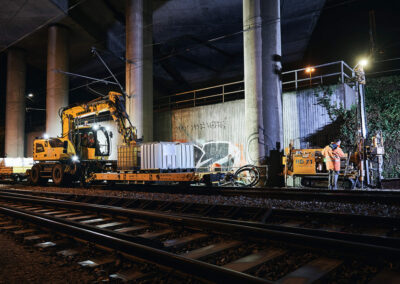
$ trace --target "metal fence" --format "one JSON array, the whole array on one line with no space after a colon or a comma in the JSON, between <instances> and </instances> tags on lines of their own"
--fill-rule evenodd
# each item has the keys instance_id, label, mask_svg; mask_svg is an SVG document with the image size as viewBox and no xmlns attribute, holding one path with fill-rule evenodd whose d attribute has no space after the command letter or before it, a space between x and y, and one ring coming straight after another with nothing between
<instances>
[{"instance_id":1,"label":"metal fence","mask_svg":"<svg viewBox=\"0 0 400 284\"><path fill-rule=\"evenodd\" d=\"M354 76L354 72L352 68L347 64L343 61L338 61L336 62L328 63L315 66L310 66L303 68L295 70L288 71L282 73L282 87L284 91L292 90L296 90L302 88L312 87L316 85L322 85L338 83L346 83L350 81Z\"/></svg>"},{"instance_id":2,"label":"metal fence","mask_svg":"<svg viewBox=\"0 0 400 284\"><path fill-rule=\"evenodd\" d=\"M178 93L173 95L160 97L155 100L154 109L159 110L183 108L226 102L244 98L244 80L228 83L189 91ZM323 85L341 83L348 83L354 76L354 72L352 68L343 61L339 61L330 63L288 71L281 74L282 78L282 85L283 91L288 91L313 87L317 85Z\"/></svg>"}]
</instances>

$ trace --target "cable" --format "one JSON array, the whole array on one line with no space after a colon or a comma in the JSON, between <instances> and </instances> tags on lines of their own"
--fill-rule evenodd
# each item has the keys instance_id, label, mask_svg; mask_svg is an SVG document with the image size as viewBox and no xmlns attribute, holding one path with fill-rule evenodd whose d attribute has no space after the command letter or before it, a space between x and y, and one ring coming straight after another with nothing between
<instances>
[{"instance_id":1,"label":"cable","mask_svg":"<svg viewBox=\"0 0 400 284\"><path fill-rule=\"evenodd\" d=\"M379 71L376 72L366 73L366 75L370 75L384 73L393 72L400 71L400 69L393 69L389 70Z\"/></svg>"},{"instance_id":2,"label":"cable","mask_svg":"<svg viewBox=\"0 0 400 284\"><path fill-rule=\"evenodd\" d=\"M86 87L88 90L97 95L100 97L106 97L106 95L102 94L101 93L97 91L92 88L87 84Z\"/></svg>"},{"instance_id":3,"label":"cable","mask_svg":"<svg viewBox=\"0 0 400 284\"><path fill-rule=\"evenodd\" d=\"M400 60L400 57L396 57L398 58L392 58L383 60L375 61L373 62L375 63L379 63L383 62L392 61Z\"/></svg>"},{"instance_id":4,"label":"cable","mask_svg":"<svg viewBox=\"0 0 400 284\"><path fill-rule=\"evenodd\" d=\"M28 0L25 0L24 2L11 17L4 22L0 24L2 25L5 25L10 23L20 12L25 6L27 4Z\"/></svg>"}]
</instances>

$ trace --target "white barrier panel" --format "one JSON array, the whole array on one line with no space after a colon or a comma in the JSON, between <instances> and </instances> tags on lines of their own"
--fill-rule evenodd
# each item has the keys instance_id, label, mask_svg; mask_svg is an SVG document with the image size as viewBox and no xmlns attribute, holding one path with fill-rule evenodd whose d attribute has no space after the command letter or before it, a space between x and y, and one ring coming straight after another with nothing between
<instances>
[{"instance_id":1,"label":"white barrier panel","mask_svg":"<svg viewBox=\"0 0 400 284\"><path fill-rule=\"evenodd\" d=\"M193 144L189 143L161 142L155 143L146 143L141 145L141 169L160 169L164 170L169 169L190 169L194 168L194 148Z\"/></svg>"},{"instance_id":2,"label":"white barrier panel","mask_svg":"<svg viewBox=\"0 0 400 284\"><path fill-rule=\"evenodd\" d=\"M29 167L33 166L33 158L0 158L0 166L11 167Z\"/></svg>"}]
</instances>

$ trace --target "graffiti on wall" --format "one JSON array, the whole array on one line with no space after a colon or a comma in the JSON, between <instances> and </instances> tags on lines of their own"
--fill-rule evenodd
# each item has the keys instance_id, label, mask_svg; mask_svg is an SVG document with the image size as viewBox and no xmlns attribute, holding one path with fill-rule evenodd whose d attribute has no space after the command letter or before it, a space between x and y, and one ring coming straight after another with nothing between
<instances>
[{"instance_id":1,"label":"graffiti on wall","mask_svg":"<svg viewBox=\"0 0 400 284\"><path fill-rule=\"evenodd\" d=\"M181 124L177 126L176 127L176 131L180 131L185 133L189 131L198 131L210 129L226 129L228 121L225 117L223 120L215 121L205 121L189 124Z\"/></svg>"},{"instance_id":2,"label":"graffiti on wall","mask_svg":"<svg viewBox=\"0 0 400 284\"><path fill-rule=\"evenodd\" d=\"M222 111L215 115L215 110L207 115L203 114L197 115L190 113L190 115L179 115L177 114L172 117L172 134L173 140L181 142L194 142L194 156L196 168L207 170L212 166L217 164L224 168L236 168L246 163L244 158L246 154L240 138L241 135L234 131L232 126L236 124L237 116L232 117L225 116L224 113L231 113L228 111ZM222 139L217 137L223 137ZM216 116L219 118L214 118Z\"/></svg>"},{"instance_id":3,"label":"graffiti on wall","mask_svg":"<svg viewBox=\"0 0 400 284\"><path fill-rule=\"evenodd\" d=\"M233 168L239 167L245 163L244 158L242 145L234 144L228 141L211 141L201 144L195 144L195 151L194 155L196 168L202 168L207 169L211 166L217 164L222 167Z\"/></svg>"}]
</instances>

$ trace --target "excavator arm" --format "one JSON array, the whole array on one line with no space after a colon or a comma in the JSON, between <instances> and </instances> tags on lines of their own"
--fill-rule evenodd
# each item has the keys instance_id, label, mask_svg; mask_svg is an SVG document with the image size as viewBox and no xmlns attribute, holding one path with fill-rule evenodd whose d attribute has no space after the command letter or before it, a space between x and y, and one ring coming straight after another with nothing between
<instances>
[{"instance_id":1,"label":"excavator arm","mask_svg":"<svg viewBox=\"0 0 400 284\"><path fill-rule=\"evenodd\" d=\"M125 100L121 93L114 92L109 92L107 99L100 98L81 105L65 108L61 110L62 128L62 137L71 139L71 135L77 122L77 119L92 115L98 115L99 113L109 111L112 118L117 125L119 134L122 136L125 143L130 144L135 143L137 140L136 128L131 123L125 108Z\"/></svg>"}]
</instances>

